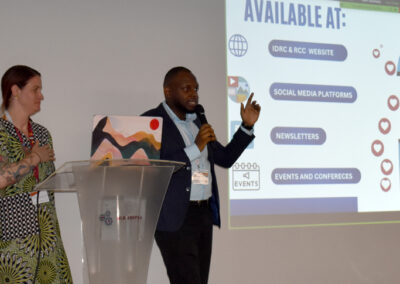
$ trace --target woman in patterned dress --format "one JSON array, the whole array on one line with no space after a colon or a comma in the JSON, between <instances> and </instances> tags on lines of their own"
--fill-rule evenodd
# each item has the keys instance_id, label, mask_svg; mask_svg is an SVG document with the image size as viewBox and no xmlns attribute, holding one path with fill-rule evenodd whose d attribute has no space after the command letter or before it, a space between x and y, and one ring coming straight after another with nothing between
<instances>
[{"instance_id":1,"label":"woman in patterned dress","mask_svg":"<svg viewBox=\"0 0 400 284\"><path fill-rule=\"evenodd\" d=\"M46 128L32 121L30 117L40 111L40 104L43 99L41 76L39 72L27 66L17 65L8 69L1 79L1 86L3 99L2 108L3 113L0 118L0 283L20 284L25 283L55 284L62 283L73 283L68 262L62 243L55 207L54 195L50 192L42 192L35 194L33 190L36 184L42 181L54 171L54 154L51 135Z\"/></svg>"}]
</instances>

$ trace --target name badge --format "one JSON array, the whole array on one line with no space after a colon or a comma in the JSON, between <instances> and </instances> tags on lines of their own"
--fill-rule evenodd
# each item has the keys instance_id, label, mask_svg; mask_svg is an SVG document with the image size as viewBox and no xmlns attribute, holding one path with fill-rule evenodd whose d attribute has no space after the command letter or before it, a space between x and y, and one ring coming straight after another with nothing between
<instances>
[{"instance_id":1,"label":"name badge","mask_svg":"<svg viewBox=\"0 0 400 284\"><path fill-rule=\"evenodd\" d=\"M208 185L209 183L209 175L208 171L194 171L192 175L192 184L197 184Z\"/></svg>"},{"instance_id":2,"label":"name badge","mask_svg":"<svg viewBox=\"0 0 400 284\"><path fill-rule=\"evenodd\" d=\"M39 204L49 202L49 197L47 191L41 191L39 195ZM31 192L30 194L33 204L36 205L37 203L37 196L38 192L36 190L35 192Z\"/></svg>"}]
</instances>

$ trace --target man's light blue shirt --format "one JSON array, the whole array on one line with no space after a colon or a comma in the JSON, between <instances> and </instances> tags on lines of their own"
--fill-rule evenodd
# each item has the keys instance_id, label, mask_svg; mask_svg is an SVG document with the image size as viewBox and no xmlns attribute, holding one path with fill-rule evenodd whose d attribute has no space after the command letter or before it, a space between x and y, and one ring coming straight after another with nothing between
<instances>
[{"instance_id":1,"label":"man's light blue shirt","mask_svg":"<svg viewBox=\"0 0 400 284\"><path fill-rule=\"evenodd\" d=\"M172 119L179 131L185 143L186 147L184 150L190 161L191 165L192 176L195 171L208 171L208 184L194 184L192 183L191 187L190 200L205 200L211 197L212 193L211 188L211 169L210 164L208 160L208 151L206 146L201 152L195 143L195 139L198 133L199 129L194 121L198 116L194 113L186 113L186 119L182 120L176 116L176 115L164 101L163 106L171 119Z\"/></svg>"}]
</instances>

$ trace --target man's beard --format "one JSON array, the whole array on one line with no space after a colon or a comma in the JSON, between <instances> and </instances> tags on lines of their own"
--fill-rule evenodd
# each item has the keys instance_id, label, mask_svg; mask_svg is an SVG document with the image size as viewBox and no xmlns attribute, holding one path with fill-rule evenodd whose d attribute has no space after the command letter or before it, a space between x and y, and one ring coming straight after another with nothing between
<instances>
[{"instance_id":1,"label":"man's beard","mask_svg":"<svg viewBox=\"0 0 400 284\"><path fill-rule=\"evenodd\" d=\"M179 104L178 106L180 111L184 113L188 113L191 114L195 113L195 108L191 109L189 109L185 106L183 104Z\"/></svg>"}]
</instances>

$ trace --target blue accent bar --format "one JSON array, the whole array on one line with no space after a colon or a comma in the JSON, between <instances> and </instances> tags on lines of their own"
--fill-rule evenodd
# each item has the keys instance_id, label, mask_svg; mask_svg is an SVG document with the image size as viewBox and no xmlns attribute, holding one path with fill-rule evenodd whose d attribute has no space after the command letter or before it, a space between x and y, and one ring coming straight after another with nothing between
<instances>
[{"instance_id":1,"label":"blue accent bar","mask_svg":"<svg viewBox=\"0 0 400 284\"><path fill-rule=\"evenodd\" d=\"M354 184L359 182L361 178L361 172L356 168L278 168L273 170L271 177L272 181L276 184Z\"/></svg>"},{"instance_id":2,"label":"blue accent bar","mask_svg":"<svg viewBox=\"0 0 400 284\"><path fill-rule=\"evenodd\" d=\"M277 57L295 58L300 59L318 60L339 61L344 61L347 57L347 49L343 45L335 44L316 43L308 42L301 42L281 40L272 40L269 44L269 51L272 56Z\"/></svg>"},{"instance_id":3,"label":"blue accent bar","mask_svg":"<svg viewBox=\"0 0 400 284\"><path fill-rule=\"evenodd\" d=\"M326 135L325 131L321 128L294 127L276 127L272 129L270 136L271 140L276 144L282 144L311 145L322 145L326 140Z\"/></svg>"},{"instance_id":4,"label":"blue accent bar","mask_svg":"<svg viewBox=\"0 0 400 284\"><path fill-rule=\"evenodd\" d=\"M357 92L354 87L348 86L338 86L320 85L304 84L282 83L273 83L270 87L270 95L273 99L278 100L303 101L333 102L334 103L353 103L357 98Z\"/></svg>"},{"instance_id":5,"label":"blue accent bar","mask_svg":"<svg viewBox=\"0 0 400 284\"><path fill-rule=\"evenodd\" d=\"M305 214L328 213L333 213L358 212L357 197L333 197L331 198L299 198L277 199L256 199L234 200L230 200L230 216L236 216L261 215L296 214Z\"/></svg>"}]
</instances>

